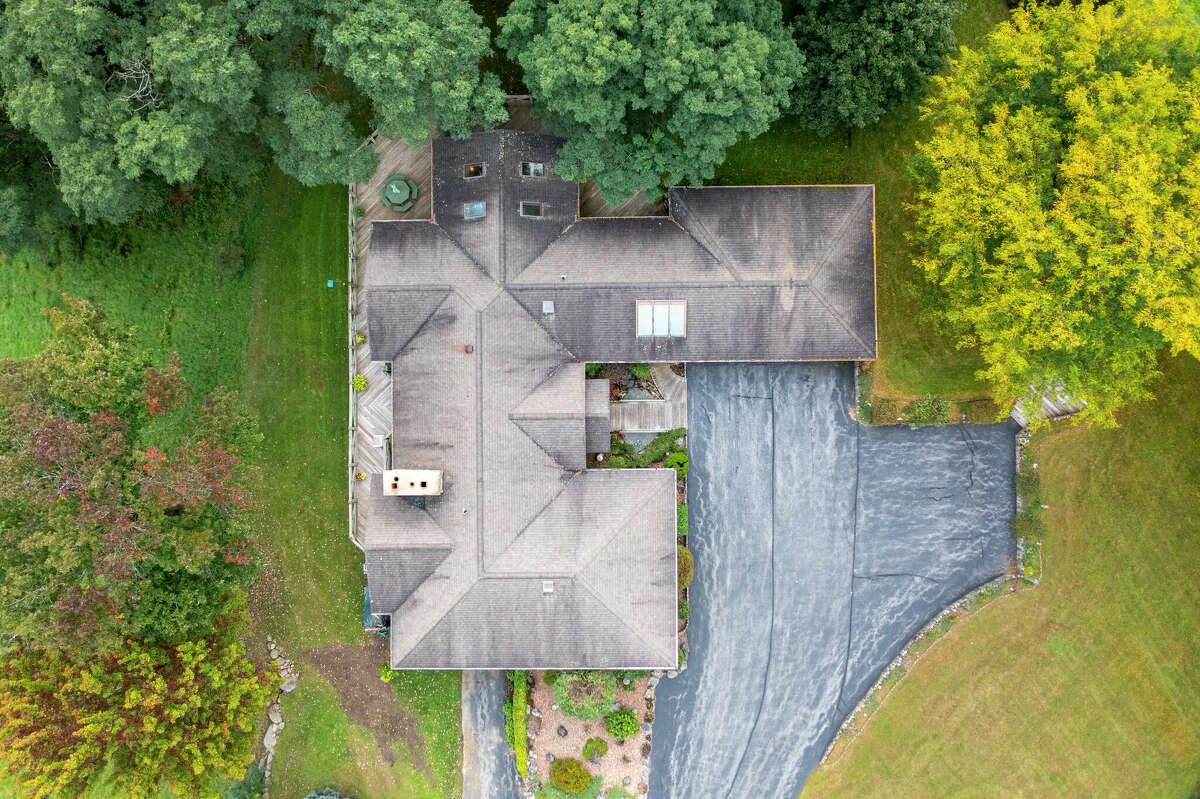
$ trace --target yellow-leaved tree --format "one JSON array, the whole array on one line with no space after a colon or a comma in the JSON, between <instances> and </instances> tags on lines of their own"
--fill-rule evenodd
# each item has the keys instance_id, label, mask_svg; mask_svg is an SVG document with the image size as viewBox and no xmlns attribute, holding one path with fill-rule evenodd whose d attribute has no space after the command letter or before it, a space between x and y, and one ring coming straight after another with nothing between
<instances>
[{"instance_id":1,"label":"yellow-leaved tree","mask_svg":"<svg viewBox=\"0 0 1200 799\"><path fill-rule=\"evenodd\" d=\"M917 186L915 198L917 263L927 280L923 298L935 316L960 332L962 345L979 347L987 366L981 373L1002 405L1057 389L1087 404L1079 418L1110 426L1119 407L1147 398L1162 349L1200 355L1200 31L1174 0L1120 0L1097 7L1087 0L1054 6L1028 5L992 32L978 51L963 49L922 109L932 129L909 165Z\"/></svg>"}]
</instances>

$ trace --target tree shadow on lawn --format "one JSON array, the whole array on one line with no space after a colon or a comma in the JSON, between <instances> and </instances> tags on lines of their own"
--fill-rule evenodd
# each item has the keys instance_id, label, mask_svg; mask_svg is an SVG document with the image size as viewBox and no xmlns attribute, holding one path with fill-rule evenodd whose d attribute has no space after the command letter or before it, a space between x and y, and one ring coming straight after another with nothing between
<instances>
[{"instance_id":1,"label":"tree shadow on lawn","mask_svg":"<svg viewBox=\"0 0 1200 799\"><path fill-rule=\"evenodd\" d=\"M300 655L300 660L312 667L333 686L337 694L339 707L354 722L368 729L374 737L382 759L389 768L395 764L398 753L391 742L401 740L410 754L414 770L427 774L433 780L434 776L425 759L425 742L417 719L401 706L394 688L380 679L380 666L388 661L387 640L372 635L370 641L364 646L336 645L307 650Z\"/></svg>"}]
</instances>

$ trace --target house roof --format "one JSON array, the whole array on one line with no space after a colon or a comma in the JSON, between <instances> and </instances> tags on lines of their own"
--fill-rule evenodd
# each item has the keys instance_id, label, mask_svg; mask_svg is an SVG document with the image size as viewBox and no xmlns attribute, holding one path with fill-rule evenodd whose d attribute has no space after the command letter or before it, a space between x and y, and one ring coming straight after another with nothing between
<instances>
[{"instance_id":1,"label":"house roof","mask_svg":"<svg viewBox=\"0 0 1200 799\"><path fill-rule=\"evenodd\" d=\"M383 496L380 476L372 476L359 493L367 508L361 533L373 613L391 615L391 661L394 668L670 668L676 664L675 479L673 470L587 470L585 453L607 449L607 385L585 379L583 361L704 361L874 358L873 188L868 186L671 189L668 218L578 219L578 188L552 172L561 139L541 134L494 130L463 141L435 139L432 221L373 222L367 258L361 268L371 358L392 363L393 459L395 467L444 471L443 495L417 499ZM633 320L637 300L686 300L687 335L676 339L638 339ZM520 162L543 163L542 176L522 176ZM464 204L484 202L482 218L466 218ZM541 217L522 216L522 202L540 203ZM466 164L485 164L482 177L465 178Z\"/></svg>"}]
</instances>

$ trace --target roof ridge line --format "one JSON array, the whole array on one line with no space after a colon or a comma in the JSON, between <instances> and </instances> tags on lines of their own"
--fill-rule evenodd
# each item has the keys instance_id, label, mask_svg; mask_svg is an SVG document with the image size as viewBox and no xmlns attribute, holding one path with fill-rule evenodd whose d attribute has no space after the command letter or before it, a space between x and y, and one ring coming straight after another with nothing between
<instances>
[{"instance_id":1,"label":"roof ridge line","mask_svg":"<svg viewBox=\"0 0 1200 799\"><path fill-rule=\"evenodd\" d=\"M590 595L639 641L646 646L647 650L655 652L660 656L664 654L639 631L630 626L623 616L605 603L603 599L598 595L594 587L583 576L577 576L572 580ZM673 656L677 656L676 651L665 656L665 660L670 660ZM676 642L678 642L678 637L676 633Z\"/></svg>"},{"instance_id":2,"label":"roof ridge line","mask_svg":"<svg viewBox=\"0 0 1200 799\"><path fill-rule=\"evenodd\" d=\"M832 259L833 251L845 238L848 232L851 220L858 214L868 194L864 194L855 204L850 213L843 217L835 234L822 259L813 270L809 273L808 280L810 284L814 282L815 277L821 273L824 268Z\"/></svg>"},{"instance_id":3,"label":"roof ridge line","mask_svg":"<svg viewBox=\"0 0 1200 799\"><path fill-rule=\"evenodd\" d=\"M456 294L453 288L446 288L440 300L436 305L415 329L413 333L397 348L390 360L395 361L397 356L417 337L435 314L444 306L451 294ZM413 289L405 289L401 287L390 287L395 290L408 291ZM440 289L424 289L427 290L442 290Z\"/></svg>"},{"instance_id":4,"label":"roof ridge line","mask_svg":"<svg viewBox=\"0 0 1200 799\"><path fill-rule=\"evenodd\" d=\"M481 580L483 576L478 574L453 602L441 613L437 617L430 625L426 631L405 651L404 655L399 660L417 650L421 645L432 633L445 618L458 607ZM425 585L424 581L419 588L410 595L408 599L400 606L401 608ZM391 665L393 653L391 643L389 643L389 666ZM392 636L389 641L399 640ZM397 612L401 609L397 607ZM441 564L437 567L440 568ZM436 573L437 569L433 572Z\"/></svg>"},{"instance_id":5,"label":"roof ridge line","mask_svg":"<svg viewBox=\"0 0 1200 799\"><path fill-rule=\"evenodd\" d=\"M504 556L522 537L550 506L565 492L570 484L581 474L583 470L576 470L552 497L530 519L518 532L505 548L496 554L493 559L498 560ZM555 458L522 429L521 433L525 435L557 465L561 466ZM487 570L487 563L485 558L480 577L491 576Z\"/></svg>"},{"instance_id":6,"label":"roof ridge line","mask_svg":"<svg viewBox=\"0 0 1200 799\"><path fill-rule=\"evenodd\" d=\"M739 284L744 281L744 277L733 264L733 260L700 218L694 218L694 222L699 231L704 237L703 241L686 226L678 221L675 222L681 228L733 276ZM672 187L668 191L668 207L672 198L679 198L675 200L686 210L690 210L686 202L680 197L683 191L675 191L676 187ZM670 218L674 221L674 214L669 214ZM720 254L713 252L715 248Z\"/></svg>"},{"instance_id":7,"label":"roof ridge line","mask_svg":"<svg viewBox=\"0 0 1200 799\"><path fill-rule=\"evenodd\" d=\"M822 305L850 337L857 341L866 351L871 349L850 326L834 308L827 298L825 297L810 284L805 286L813 297Z\"/></svg>"},{"instance_id":8,"label":"roof ridge line","mask_svg":"<svg viewBox=\"0 0 1200 799\"><path fill-rule=\"evenodd\" d=\"M587 562L580 564L577 568L577 574L580 574L594 562L608 545L617 535L620 530L624 528L625 522L639 512L654 498L651 493L648 492L642 495L641 500L631 506L631 510L620 517L618 522L610 526L612 534L604 538L601 544L597 546L593 555Z\"/></svg>"}]
</instances>

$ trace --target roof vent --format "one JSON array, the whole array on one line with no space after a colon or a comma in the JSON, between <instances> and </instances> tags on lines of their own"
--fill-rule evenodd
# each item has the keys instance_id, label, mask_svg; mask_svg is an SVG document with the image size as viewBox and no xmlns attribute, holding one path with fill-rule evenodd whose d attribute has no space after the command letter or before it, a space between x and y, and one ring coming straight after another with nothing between
<instances>
[{"instance_id":1,"label":"roof vent","mask_svg":"<svg viewBox=\"0 0 1200 799\"><path fill-rule=\"evenodd\" d=\"M542 580L542 591L543 595L548 595L554 593L554 582L551 580Z\"/></svg>"},{"instance_id":2,"label":"roof vent","mask_svg":"<svg viewBox=\"0 0 1200 799\"><path fill-rule=\"evenodd\" d=\"M542 302L542 311L543 315L550 315L554 314L555 310L554 302L551 300L546 300Z\"/></svg>"}]
</instances>

